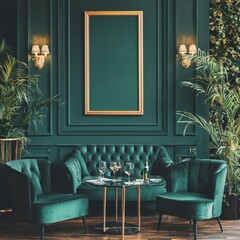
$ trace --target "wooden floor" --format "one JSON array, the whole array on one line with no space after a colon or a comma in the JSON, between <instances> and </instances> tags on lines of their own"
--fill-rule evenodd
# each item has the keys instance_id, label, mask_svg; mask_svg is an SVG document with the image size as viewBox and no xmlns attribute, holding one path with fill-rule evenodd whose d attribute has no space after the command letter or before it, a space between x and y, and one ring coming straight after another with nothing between
<instances>
[{"instance_id":1,"label":"wooden floor","mask_svg":"<svg viewBox=\"0 0 240 240\"><path fill-rule=\"evenodd\" d=\"M193 239L192 226L187 219L186 220L174 217L164 216L162 222L161 230L157 233L156 229L156 225L158 218L157 214L152 216L145 216L141 217L141 230L138 234L124 236L126 240L153 240L157 239L168 240L174 240ZM96 224L101 222L103 218L96 216L98 217L87 217L88 234L84 233L83 227L81 219L72 220L49 225L46 226L45 240L73 240L77 239L92 240L110 240L121 239L120 236L104 234L98 230L95 229ZM198 233L198 239L218 240L222 239L231 240L240 240L240 220L231 221L227 220L221 222L225 231L221 234L216 220L211 220L209 221L203 221L199 222ZM38 226L26 224L15 224L10 225L5 223L0 223L0 239L8 240L11 239L23 240L30 239L39 239L38 230ZM135 223L136 217L131 216L126 218L129 223ZM107 220L112 220L111 218Z\"/></svg>"}]
</instances>

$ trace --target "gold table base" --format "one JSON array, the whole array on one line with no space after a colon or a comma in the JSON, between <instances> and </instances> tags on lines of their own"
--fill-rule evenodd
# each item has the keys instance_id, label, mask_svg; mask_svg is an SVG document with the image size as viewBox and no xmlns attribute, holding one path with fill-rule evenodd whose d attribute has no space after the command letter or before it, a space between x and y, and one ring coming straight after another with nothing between
<instances>
[{"instance_id":1,"label":"gold table base","mask_svg":"<svg viewBox=\"0 0 240 240\"><path fill-rule=\"evenodd\" d=\"M115 217L116 225L115 227L111 226L111 225L107 227L106 225L106 221L107 215L106 217L107 203L107 188L105 185L103 188L103 232L109 232L114 231L114 228L118 228L118 233L121 233L122 237L122 240L124 240L125 234L125 227L126 229L125 223L125 219L126 215L125 211L126 191L126 187L124 184L123 186L115 187ZM138 212L137 220L138 224L137 227L137 231L130 230L134 233L135 233L138 231L140 231L140 223L141 225L140 218L140 185L136 185L138 186L130 186L132 187L136 187L137 193L137 200L138 208L137 206ZM122 206L121 224L121 228L119 231L119 226L118 219L118 188L121 188L122 194L121 202ZM127 228L132 229L136 228L132 225L129 226L127 226Z\"/></svg>"}]
</instances>

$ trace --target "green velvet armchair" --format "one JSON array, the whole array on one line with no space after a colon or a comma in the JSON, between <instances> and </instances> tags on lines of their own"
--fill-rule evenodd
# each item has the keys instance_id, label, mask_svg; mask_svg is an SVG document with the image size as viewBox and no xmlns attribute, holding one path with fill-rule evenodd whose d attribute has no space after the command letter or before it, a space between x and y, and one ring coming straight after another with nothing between
<instances>
[{"instance_id":1,"label":"green velvet armchair","mask_svg":"<svg viewBox=\"0 0 240 240\"><path fill-rule=\"evenodd\" d=\"M83 221L85 232L87 232L87 229L84 217L88 214L88 198L82 194L68 193L58 190L60 189L64 190L64 185L58 187L58 183L62 184L62 179L67 180L61 168L57 169L55 168L58 166L46 160L26 159L22 160L15 160L7 162L8 170L9 196L13 210L14 221L26 222L36 224L40 224L40 231L41 239L44 239L44 225L66 220L81 217Z\"/></svg>"},{"instance_id":2,"label":"green velvet armchair","mask_svg":"<svg viewBox=\"0 0 240 240\"><path fill-rule=\"evenodd\" d=\"M156 203L156 208L159 214L159 219L157 229L159 230L163 214L171 215L193 220L194 239L197 240L197 221L207 219L216 218L220 227L220 230L223 231L219 217L221 213L222 205L222 201L225 183L227 168L225 161L221 160L205 160L203 159L193 160L188 159L171 165L168 168L166 177L167 181L167 192L157 196Z\"/></svg>"}]
</instances>

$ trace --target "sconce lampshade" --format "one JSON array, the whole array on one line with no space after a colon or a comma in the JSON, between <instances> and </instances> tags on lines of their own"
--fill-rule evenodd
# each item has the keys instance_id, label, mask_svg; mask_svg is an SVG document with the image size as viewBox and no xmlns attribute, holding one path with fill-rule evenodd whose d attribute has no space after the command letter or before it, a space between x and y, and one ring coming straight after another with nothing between
<instances>
[{"instance_id":1,"label":"sconce lampshade","mask_svg":"<svg viewBox=\"0 0 240 240\"><path fill-rule=\"evenodd\" d=\"M40 46L38 45L33 45L32 47L32 51L31 53L33 54L32 59L33 62L35 67L38 69L42 69L44 66L45 61L47 58L47 54L50 54L49 47L48 45L42 45L41 50L40 52Z\"/></svg>"},{"instance_id":2,"label":"sconce lampshade","mask_svg":"<svg viewBox=\"0 0 240 240\"><path fill-rule=\"evenodd\" d=\"M43 45L41 49L41 54L46 54L44 55L50 54L49 48L48 45Z\"/></svg>"},{"instance_id":3,"label":"sconce lampshade","mask_svg":"<svg viewBox=\"0 0 240 240\"><path fill-rule=\"evenodd\" d=\"M183 54L187 53L187 50L186 45L182 44L179 46L179 48L178 53Z\"/></svg>"},{"instance_id":4,"label":"sconce lampshade","mask_svg":"<svg viewBox=\"0 0 240 240\"><path fill-rule=\"evenodd\" d=\"M189 50L188 53L192 55L196 54L197 53L197 49L195 44L193 44L189 46Z\"/></svg>"},{"instance_id":5,"label":"sconce lampshade","mask_svg":"<svg viewBox=\"0 0 240 240\"><path fill-rule=\"evenodd\" d=\"M39 45L33 45L32 48L32 52L30 53L35 54L39 54L40 53L40 49Z\"/></svg>"}]
</instances>

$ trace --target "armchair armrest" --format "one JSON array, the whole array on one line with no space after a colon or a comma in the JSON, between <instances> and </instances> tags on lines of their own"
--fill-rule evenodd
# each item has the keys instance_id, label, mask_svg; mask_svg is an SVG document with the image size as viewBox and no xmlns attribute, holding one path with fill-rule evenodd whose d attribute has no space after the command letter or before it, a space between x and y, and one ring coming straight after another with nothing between
<instances>
[{"instance_id":1,"label":"armchair armrest","mask_svg":"<svg viewBox=\"0 0 240 240\"><path fill-rule=\"evenodd\" d=\"M226 176L227 172L227 166L225 162L220 160L216 160L214 161L219 161L219 165L220 163L221 165L214 174L213 191L214 197L213 195L214 200L213 215L214 216L218 216L221 214L222 206L222 201L225 185Z\"/></svg>"},{"instance_id":2,"label":"armchair armrest","mask_svg":"<svg viewBox=\"0 0 240 240\"><path fill-rule=\"evenodd\" d=\"M28 177L13 169L9 167L8 166L7 173L9 188L9 196L11 201L11 205L13 209L14 217L18 220L29 222L31 221L32 217L32 210L31 206L32 200L35 196L32 196L32 191L30 182L28 179Z\"/></svg>"}]
</instances>

